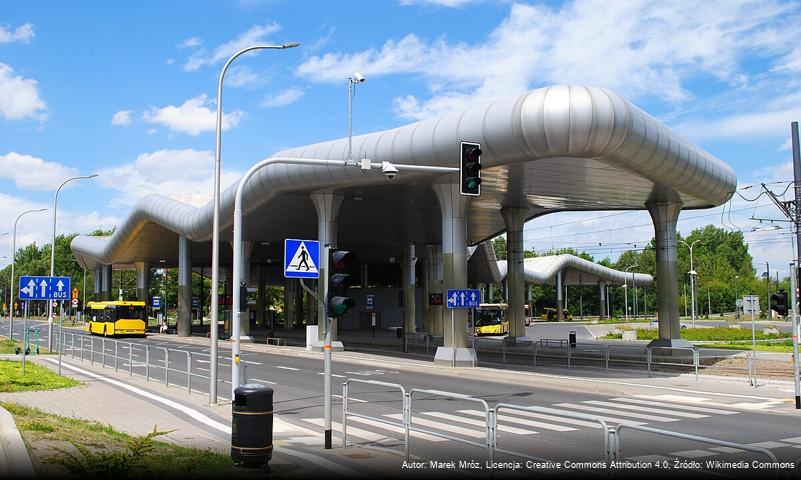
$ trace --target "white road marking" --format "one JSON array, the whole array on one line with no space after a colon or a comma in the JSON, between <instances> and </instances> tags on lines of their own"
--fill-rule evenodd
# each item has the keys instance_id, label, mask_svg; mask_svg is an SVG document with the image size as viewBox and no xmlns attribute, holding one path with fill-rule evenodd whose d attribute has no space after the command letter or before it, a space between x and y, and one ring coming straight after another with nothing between
<instances>
[{"instance_id":1,"label":"white road marking","mask_svg":"<svg viewBox=\"0 0 801 480\"><path fill-rule=\"evenodd\" d=\"M450 421L463 423L483 428L486 426L486 422L458 416L441 412L431 411L433 412L421 412L425 415ZM518 435L529 435L539 433L531 430L525 430L504 425L498 425L497 430Z\"/></svg>"},{"instance_id":2,"label":"white road marking","mask_svg":"<svg viewBox=\"0 0 801 480\"><path fill-rule=\"evenodd\" d=\"M668 402L660 402L638 399L640 398L614 398L613 401L632 403L646 405L657 406L669 408L675 408L684 410L701 412L725 415L729 415L739 413L734 411L686 405L684 405Z\"/></svg>"},{"instance_id":3,"label":"white road marking","mask_svg":"<svg viewBox=\"0 0 801 480\"><path fill-rule=\"evenodd\" d=\"M404 434L404 428L393 425L390 425L377 421L356 417L348 417L348 423L355 422L383 429L402 435ZM410 431L410 436L433 442L438 442L447 441L447 439L413 431ZM347 430L351 430L349 426Z\"/></svg>"},{"instance_id":4,"label":"white road marking","mask_svg":"<svg viewBox=\"0 0 801 480\"><path fill-rule=\"evenodd\" d=\"M331 376L337 378L347 378L346 376L335 374L332 373ZM323 372L319 372L316 374L321 375L325 375L325 373Z\"/></svg>"},{"instance_id":5,"label":"white road marking","mask_svg":"<svg viewBox=\"0 0 801 480\"><path fill-rule=\"evenodd\" d=\"M511 413L506 415L499 415L498 419L507 419L511 422L517 422L535 427L540 428L558 431L572 431L576 429L559 425L521 419L516 416L548 420L572 425L593 428L601 428L600 424L592 422L565 417L540 413L519 411L520 410L504 410ZM484 417L486 413L476 410L459 410L459 413L463 413L475 416Z\"/></svg>"},{"instance_id":6,"label":"white road marking","mask_svg":"<svg viewBox=\"0 0 801 480\"><path fill-rule=\"evenodd\" d=\"M737 453L744 452L744 450L730 447L720 446L722 447L713 447L709 449L712 450L723 453Z\"/></svg>"},{"instance_id":7,"label":"white road marking","mask_svg":"<svg viewBox=\"0 0 801 480\"><path fill-rule=\"evenodd\" d=\"M298 371L301 369L291 367L281 366L275 366L275 368L287 370L294 371Z\"/></svg>"},{"instance_id":8,"label":"white road marking","mask_svg":"<svg viewBox=\"0 0 801 480\"><path fill-rule=\"evenodd\" d=\"M749 410L761 410L782 404L783 400L771 399L759 403L749 402L745 402L730 404L711 402L706 398L698 397L671 395L652 396L642 395L634 395L640 397L668 401L698 404L713 406L717 407L734 408Z\"/></svg>"},{"instance_id":9,"label":"white road marking","mask_svg":"<svg viewBox=\"0 0 801 480\"><path fill-rule=\"evenodd\" d=\"M689 450L687 451L672 452L670 455L678 456L688 458L699 458L713 456L717 455L718 453L711 452L704 450Z\"/></svg>"},{"instance_id":10,"label":"white road marking","mask_svg":"<svg viewBox=\"0 0 801 480\"><path fill-rule=\"evenodd\" d=\"M252 381L269 384L274 385L278 384L275 382L274 382L256 378L252 378L251 381Z\"/></svg>"},{"instance_id":11,"label":"white road marking","mask_svg":"<svg viewBox=\"0 0 801 480\"><path fill-rule=\"evenodd\" d=\"M566 403L561 403L554 406L565 408L589 411L590 412L594 412L618 415L628 417L640 418L646 420L665 422L678 421L678 419L667 417L653 415L639 414L617 410L590 406L586 405Z\"/></svg>"},{"instance_id":12,"label":"white road marking","mask_svg":"<svg viewBox=\"0 0 801 480\"><path fill-rule=\"evenodd\" d=\"M242 361L243 364L258 365L263 365L262 363L253 361L245 360Z\"/></svg>"},{"instance_id":13,"label":"white road marking","mask_svg":"<svg viewBox=\"0 0 801 480\"><path fill-rule=\"evenodd\" d=\"M412 425L420 425L432 428L437 430L441 430L473 438L481 439L485 438L485 433L477 431L433 421L416 417L412 419ZM397 420L402 420L402 414L387 414L383 416Z\"/></svg>"},{"instance_id":14,"label":"white road marking","mask_svg":"<svg viewBox=\"0 0 801 480\"><path fill-rule=\"evenodd\" d=\"M397 444L400 440L389 437L372 432L353 427L348 427L347 431L349 437L354 436L368 441L382 444L390 442L393 444ZM322 428L324 424L324 419L320 418L305 418L301 420L315 425ZM331 428L338 433L341 433L342 428L341 424L332 421Z\"/></svg>"},{"instance_id":15,"label":"white road marking","mask_svg":"<svg viewBox=\"0 0 801 480\"><path fill-rule=\"evenodd\" d=\"M348 402L366 403L370 403L368 401L362 400L349 396L348 398ZM342 395L334 394L331 396L336 397L341 399L343 398Z\"/></svg>"},{"instance_id":16,"label":"white road marking","mask_svg":"<svg viewBox=\"0 0 801 480\"><path fill-rule=\"evenodd\" d=\"M656 408L650 408L638 405L628 405L619 403L600 401L584 401L582 403L606 407L610 407L626 409L640 411L648 413L662 413L680 417L697 419L702 418L707 418L710 416L696 413L681 412L673 409L663 408L658 409Z\"/></svg>"},{"instance_id":17,"label":"white road marking","mask_svg":"<svg viewBox=\"0 0 801 480\"><path fill-rule=\"evenodd\" d=\"M783 439L780 441L785 442L796 443L801 444L801 437L792 437L794 438L789 438Z\"/></svg>"},{"instance_id":18,"label":"white road marking","mask_svg":"<svg viewBox=\"0 0 801 480\"><path fill-rule=\"evenodd\" d=\"M759 442L746 444L755 447L759 447L767 449L772 449L786 447L791 445L783 443L768 441L764 442Z\"/></svg>"}]
</instances>

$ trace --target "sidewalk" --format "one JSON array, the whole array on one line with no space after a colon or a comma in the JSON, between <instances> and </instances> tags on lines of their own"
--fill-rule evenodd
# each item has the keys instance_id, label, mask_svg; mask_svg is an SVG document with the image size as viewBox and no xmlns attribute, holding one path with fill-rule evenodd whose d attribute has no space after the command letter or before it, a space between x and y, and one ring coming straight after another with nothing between
<instances>
[{"instance_id":1,"label":"sidewalk","mask_svg":"<svg viewBox=\"0 0 801 480\"><path fill-rule=\"evenodd\" d=\"M186 390L173 386L169 388L158 382L149 381L123 372L63 358L62 373L84 383L81 387L46 391L0 393L0 401L19 403L61 416L98 421L110 425L117 430L134 435L144 435L153 431L155 425L160 430L175 430L159 439L174 444L202 449L209 449L225 454L230 454L231 404L227 403L209 406L207 394L195 393L189 394ZM274 452L269 466L271 471L294 479L335 473L344 477L386 475L388 468L399 471L403 458L384 450L356 447L341 448L335 441L334 449L326 450L322 447L322 432L307 430L285 422L275 416L273 440ZM57 371L57 361L53 358L38 357L29 359Z\"/></svg>"}]
</instances>

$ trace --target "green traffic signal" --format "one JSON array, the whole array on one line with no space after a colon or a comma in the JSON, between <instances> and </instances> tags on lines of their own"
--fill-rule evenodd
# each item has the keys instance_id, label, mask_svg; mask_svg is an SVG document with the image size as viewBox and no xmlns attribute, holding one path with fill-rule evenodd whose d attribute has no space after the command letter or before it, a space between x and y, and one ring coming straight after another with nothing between
<instances>
[{"instance_id":1,"label":"green traffic signal","mask_svg":"<svg viewBox=\"0 0 801 480\"><path fill-rule=\"evenodd\" d=\"M482 151L479 144L475 143L461 142L460 171L461 180L460 191L461 195L480 196L480 186L482 182L480 175L481 167L480 158Z\"/></svg>"}]
</instances>

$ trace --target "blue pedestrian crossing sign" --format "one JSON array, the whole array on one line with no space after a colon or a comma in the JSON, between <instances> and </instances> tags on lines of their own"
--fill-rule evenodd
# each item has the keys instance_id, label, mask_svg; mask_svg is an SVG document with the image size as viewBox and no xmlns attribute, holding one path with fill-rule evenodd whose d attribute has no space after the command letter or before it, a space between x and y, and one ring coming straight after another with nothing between
<instances>
[{"instance_id":1,"label":"blue pedestrian crossing sign","mask_svg":"<svg viewBox=\"0 0 801 480\"><path fill-rule=\"evenodd\" d=\"M285 278L300 278L319 279L320 252L319 242L314 240L285 239L284 262L284 274Z\"/></svg>"},{"instance_id":2,"label":"blue pedestrian crossing sign","mask_svg":"<svg viewBox=\"0 0 801 480\"><path fill-rule=\"evenodd\" d=\"M19 300L70 300L71 284L70 277L29 276L20 276L19 281Z\"/></svg>"},{"instance_id":3,"label":"blue pedestrian crossing sign","mask_svg":"<svg viewBox=\"0 0 801 480\"><path fill-rule=\"evenodd\" d=\"M446 302L447 308L476 308L480 306L480 291L475 289L447 289L447 300Z\"/></svg>"}]
</instances>

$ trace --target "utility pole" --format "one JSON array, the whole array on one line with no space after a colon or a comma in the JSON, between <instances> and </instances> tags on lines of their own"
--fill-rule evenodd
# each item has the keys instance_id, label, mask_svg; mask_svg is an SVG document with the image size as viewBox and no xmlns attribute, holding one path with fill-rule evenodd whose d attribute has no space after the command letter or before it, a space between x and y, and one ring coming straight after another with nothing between
<instances>
[{"instance_id":1,"label":"utility pole","mask_svg":"<svg viewBox=\"0 0 801 480\"><path fill-rule=\"evenodd\" d=\"M796 267L791 269L791 284L793 287L791 290L793 310L792 321L792 335L794 347L794 365L795 405L796 409L801 409L801 389L799 386L799 359L798 336L801 331L799 328L798 309L798 290L799 286L797 280L798 262L801 261L801 211L801 154L799 150L799 137L798 122L791 122L791 137L793 157L795 204L794 215L792 219L795 227L797 252L794 264Z\"/></svg>"},{"instance_id":2,"label":"utility pole","mask_svg":"<svg viewBox=\"0 0 801 480\"><path fill-rule=\"evenodd\" d=\"M772 311L770 308L771 295L770 290L770 275L769 262L766 261L766 292L767 296L766 297L766 302L767 306L766 311L768 321L772 319Z\"/></svg>"}]
</instances>

